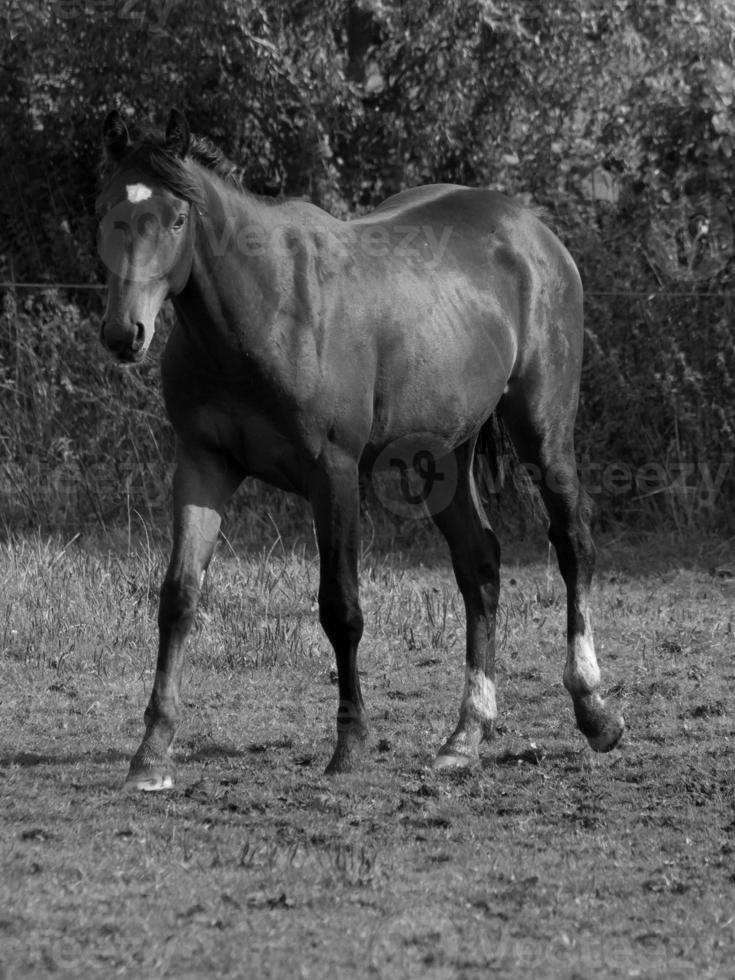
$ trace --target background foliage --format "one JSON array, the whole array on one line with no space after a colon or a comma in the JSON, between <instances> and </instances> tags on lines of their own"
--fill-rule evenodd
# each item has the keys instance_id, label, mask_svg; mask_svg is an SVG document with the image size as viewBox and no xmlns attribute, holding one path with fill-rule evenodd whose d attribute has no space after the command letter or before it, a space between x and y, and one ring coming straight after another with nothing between
<instances>
[{"instance_id":1,"label":"background foliage","mask_svg":"<svg viewBox=\"0 0 735 980\"><path fill-rule=\"evenodd\" d=\"M579 435L582 462L593 476L606 475L597 495L601 519L609 524L654 518L681 526L730 526L735 486L735 351L732 328L734 245L731 202L735 173L735 13L727 0L537 0L446 0L427 4L412 0L302 0L287 5L277 0L5 0L0 13L0 277L4 282L101 282L92 212L97 183L100 120L114 104L135 119L161 123L170 104L185 109L195 130L213 139L242 166L246 184L259 193L305 195L342 217L366 208L406 185L443 180L496 187L542 208L579 263L587 290L588 342ZM155 509L164 499L172 443L161 414L155 369L125 374L107 364L95 341L100 296L93 290L26 292L6 287L0 336L1 493L14 520L57 524Z\"/></svg>"}]
</instances>

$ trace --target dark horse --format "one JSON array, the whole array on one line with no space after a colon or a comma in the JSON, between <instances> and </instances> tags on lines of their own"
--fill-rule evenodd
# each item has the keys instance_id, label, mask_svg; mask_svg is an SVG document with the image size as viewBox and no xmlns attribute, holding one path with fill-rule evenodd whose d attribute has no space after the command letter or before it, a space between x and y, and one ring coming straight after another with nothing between
<instances>
[{"instance_id":1,"label":"dark horse","mask_svg":"<svg viewBox=\"0 0 735 980\"><path fill-rule=\"evenodd\" d=\"M588 603L594 553L588 525L588 506L578 480L573 444L583 342L582 288L576 267L562 244L533 214L495 192L448 185L424 186L397 194L367 216L344 223L306 202L267 203L241 189L222 153L206 141L192 137L183 114L173 110L164 136L131 141L120 113L112 111L104 122L104 147L111 173L98 200L101 254L108 268L108 301L100 338L120 362L135 363L145 356L162 303L170 296L178 319L162 358L165 404L178 440L173 491L173 550L160 597L158 669L145 717L146 734L130 765L128 783L141 789L166 789L174 783L169 751L179 720L184 645L219 531L223 506L249 474L305 497L311 502L320 557L319 620L335 650L339 684L336 749L326 771L339 774L355 767L368 730L356 659L364 623L358 599L359 473L370 471L391 446L414 444L417 458L453 475L452 491L430 514L449 544L454 571L467 611L466 673L458 724L435 758L438 767L465 767L477 763L479 744L495 728L495 634L499 587L499 545L478 497L473 462L478 442L488 437L496 412L523 463L535 467L567 593L567 657L563 681L572 698L578 726L598 752L612 749L623 732L623 720L602 702Z\"/></svg>"}]
</instances>

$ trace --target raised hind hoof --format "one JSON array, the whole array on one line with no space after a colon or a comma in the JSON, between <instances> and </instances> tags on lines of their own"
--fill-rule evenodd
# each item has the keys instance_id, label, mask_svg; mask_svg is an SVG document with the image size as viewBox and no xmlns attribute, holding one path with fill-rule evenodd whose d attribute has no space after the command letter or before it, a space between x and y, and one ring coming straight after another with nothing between
<instances>
[{"instance_id":1,"label":"raised hind hoof","mask_svg":"<svg viewBox=\"0 0 735 980\"><path fill-rule=\"evenodd\" d=\"M601 698L596 695L590 695L575 701L575 714L578 727L586 737L591 748L596 752L603 753L611 751L619 744L625 729L625 723L622 716L606 707Z\"/></svg>"}]
</instances>

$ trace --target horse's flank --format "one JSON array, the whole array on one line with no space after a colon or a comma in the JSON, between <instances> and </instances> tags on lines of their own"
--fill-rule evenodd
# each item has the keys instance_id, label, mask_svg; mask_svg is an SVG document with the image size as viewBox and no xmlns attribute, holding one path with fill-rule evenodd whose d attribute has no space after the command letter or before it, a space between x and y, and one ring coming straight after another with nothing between
<instances>
[{"instance_id":1,"label":"horse's flank","mask_svg":"<svg viewBox=\"0 0 735 980\"><path fill-rule=\"evenodd\" d=\"M341 445L369 467L388 442L429 429L449 453L489 418L488 391L502 392L519 364L519 345L528 360L531 322L532 283L556 261L559 279L571 268L564 251L539 256L537 221L498 194L445 185L413 190L391 199L367 217L344 223L306 202L295 201L272 205L227 184L194 162L187 163L201 193L199 246L188 285L174 300L180 326L172 338L162 368L169 412L184 432L197 423L190 413L191 400L178 394L203 385L216 396L218 408L209 403L204 427L218 433L223 446L247 472L292 489L302 489L292 465L280 475L274 471L272 454L254 453L242 435L226 437L227 419L250 410L260 446L266 411L272 444L300 445L306 459L317 459L327 439ZM443 387L442 412L435 411L436 385L449 376L459 383ZM395 393L401 392L402 412L395 412ZM485 345L487 356L477 359L477 343Z\"/></svg>"}]
</instances>

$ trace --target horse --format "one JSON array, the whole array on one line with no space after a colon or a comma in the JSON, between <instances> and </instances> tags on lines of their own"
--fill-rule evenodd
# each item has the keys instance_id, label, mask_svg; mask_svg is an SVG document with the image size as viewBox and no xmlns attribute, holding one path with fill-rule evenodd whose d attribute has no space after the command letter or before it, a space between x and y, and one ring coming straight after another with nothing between
<instances>
[{"instance_id":1,"label":"horse","mask_svg":"<svg viewBox=\"0 0 735 980\"><path fill-rule=\"evenodd\" d=\"M532 211L495 191L445 184L414 187L391 197L367 215L343 222L305 200L267 201L245 190L232 163L208 140L193 135L183 112L172 109L164 132L131 137L120 113L113 109L103 121L103 148L108 172L96 204L100 254L107 269L107 296L100 340L120 363L135 364L146 355L163 301L170 298L177 318L161 358L162 394L176 437L172 554L159 595L157 670L144 718L145 734L130 763L126 784L137 790L166 790L175 784L170 750L181 715L180 690L186 640L217 539L225 504L247 475L302 496L311 504L320 565L318 600L320 621L336 657L339 695L336 744L326 773L357 771L369 730L356 658L364 624L358 594L360 479L386 460L411 474L452 475L429 514L448 544L454 575L466 609L466 660L458 723L432 760L438 770L477 767L481 742L491 737L497 723L495 668L500 549L483 504L474 459L480 448L502 424L519 458L541 476L538 482L567 595L567 651L562 681L572 699L577 725L595 751L612 750L624 732L624 719L602 699L588 597L595 553L590 531L590 502L578 479L574 443L583 347L583 297L580 276L565 246Z\"/></svg>"}]
</instances>

